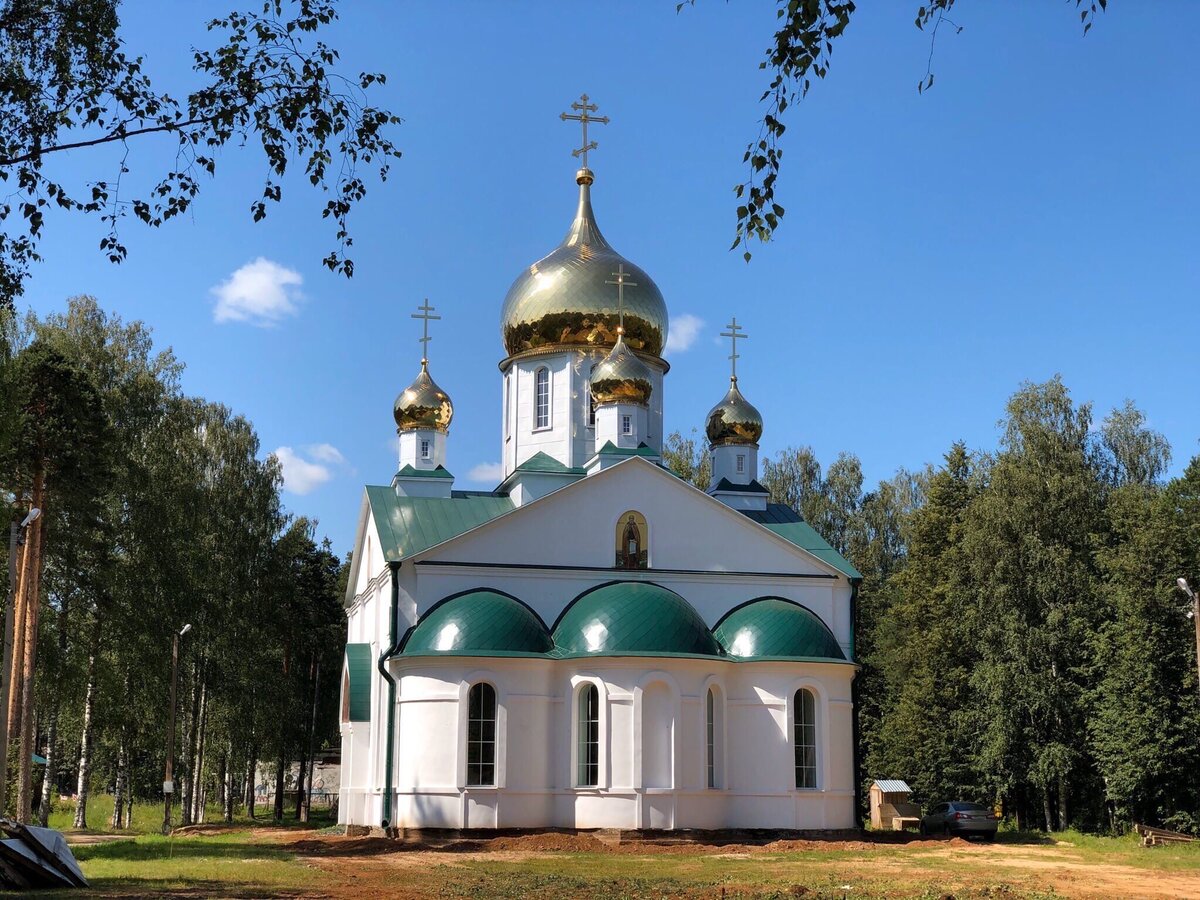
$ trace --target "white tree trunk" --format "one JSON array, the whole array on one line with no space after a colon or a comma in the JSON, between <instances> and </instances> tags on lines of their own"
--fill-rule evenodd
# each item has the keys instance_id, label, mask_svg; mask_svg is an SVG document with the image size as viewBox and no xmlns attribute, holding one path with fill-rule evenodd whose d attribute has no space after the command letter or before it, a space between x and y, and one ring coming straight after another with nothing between
<instances>
[{"instance_id":1,"label":"white tree trunk","mask_svg":"<svg viewBox=\"0 0 1200 900\"><path fill-rule=\"evenodd\" d=\"M76 829L87 829L86 808L88 799L92 751L93 718L96 688L96 670L97 640L93 640L93 644L88 661L88 672L82 728L81 752L78 770L77 793L77 802L73 824ZM99 631L99 620L97 617L96 630L97 638Z\"/></svg>"}]
</instances>

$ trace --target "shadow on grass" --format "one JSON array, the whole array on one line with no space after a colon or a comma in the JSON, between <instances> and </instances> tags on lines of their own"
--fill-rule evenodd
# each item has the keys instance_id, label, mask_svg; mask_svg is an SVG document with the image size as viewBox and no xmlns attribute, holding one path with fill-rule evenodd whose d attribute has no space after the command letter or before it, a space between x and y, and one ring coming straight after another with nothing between
<instances>
[{"instance_id":1,"label":"shadow on grass","mask_svg":"<svg viewBox=\"0 0 1200 900\"><path fill-rule=\"evenodd\" d=\"M37 900L78 900L82 896L94 896L132 898L194 897L201 898L235 896L241 898L263 898L267 900L312 896L312 891L293 888L271 888L249 887L212 880L187 880L186 884L181 886L178 879L129 878L94 878L89 880L90 890L83 892L77 890L36 892Z\"/></svg>"}]
</instances>

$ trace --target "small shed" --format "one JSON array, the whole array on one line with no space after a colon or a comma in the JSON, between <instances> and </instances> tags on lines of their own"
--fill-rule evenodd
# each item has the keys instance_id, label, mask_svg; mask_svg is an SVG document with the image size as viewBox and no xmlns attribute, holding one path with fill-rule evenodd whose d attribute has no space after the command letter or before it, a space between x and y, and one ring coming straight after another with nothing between
<instances>
[{"instance_id":1,"label":"small shed","mask_svg":"<svg viewBox=\"0 0 1200 900\"><path fill-rule=\"evenodd\" d=\"M919 825L920 815L918 807L910 802L911 789L904 781L896 779L880 779L873 782L869 790L870 806L870 819L872 828L900 831L906 827Z\"/></svg>"}]
</instances>

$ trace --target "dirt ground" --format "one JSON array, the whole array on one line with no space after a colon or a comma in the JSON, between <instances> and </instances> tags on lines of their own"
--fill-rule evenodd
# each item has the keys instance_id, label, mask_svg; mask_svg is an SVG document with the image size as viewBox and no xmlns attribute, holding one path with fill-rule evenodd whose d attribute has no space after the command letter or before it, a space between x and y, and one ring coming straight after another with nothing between
<instances>
[{"instance_id":1,"label":"dirt ground","mask_svg":"<svg viewBox=\"0 0 1200 900\"><path fill-rule=\"evenodd\" d=\"M1200 868L1161 866L1162 859L1107 862L1063 844L971 843L960 838L942 839L750 840L712 836L698 841L581 833L544 833L478 838L429 837L399 841L329 835L264 832L261 839L282 843L302 860L328 874L330 896L385 896L409 898L472 896L593 896L718 897L855 896L1019 896L1200 898Z\"/></svg>"}]
</instances>

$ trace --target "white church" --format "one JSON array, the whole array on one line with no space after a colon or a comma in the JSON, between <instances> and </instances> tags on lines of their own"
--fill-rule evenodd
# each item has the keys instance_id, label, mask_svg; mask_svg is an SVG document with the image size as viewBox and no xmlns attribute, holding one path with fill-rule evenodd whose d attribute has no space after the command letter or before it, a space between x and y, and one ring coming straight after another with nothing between
<instances>
[{"instance_id":1,"label":"white church","mask_svg":"<svg viewBox=\"0 0 1200 900\"><path fill-rule=\"evenodd\" d=\"M422 359L420 372L394 403L400 464L390 483L365 487L345 604L348 625L341 707L342 758L339 815L343 824L393 828L841 829L855 826L854 708L854 604L860 574L789 507L773 503L756 479L762 417L741 393L736 375L706 421L713 484L701 492L662 465L667 304L650 276L607 243L593 213L586 125L600 120L585 95L570 116L585 128L575 216L560 246L519 273L501 305L503 481L491 492L458 491L444 464L454 408ZM417 318L434 319L427 302Z\"/></svg>"}]
</instances>

